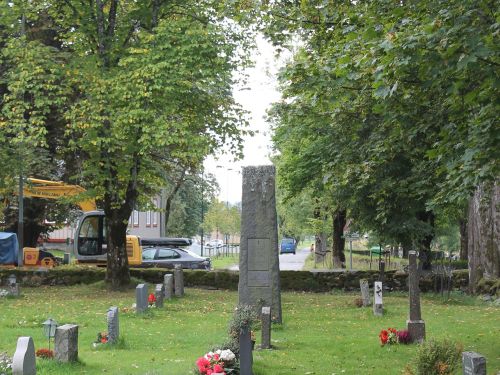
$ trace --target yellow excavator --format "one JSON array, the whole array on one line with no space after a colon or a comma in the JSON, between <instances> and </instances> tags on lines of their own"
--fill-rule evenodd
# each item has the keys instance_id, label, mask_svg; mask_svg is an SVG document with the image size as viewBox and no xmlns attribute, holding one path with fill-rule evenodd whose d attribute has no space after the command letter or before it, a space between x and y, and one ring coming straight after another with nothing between
<instances>
[{"instance_id":1,"label":"yellow excavator","mask_svg":"<svg viewBox=\"0 0 500 375\"><path fill-rule=\"evenodd\" d=\"M98 210L94 200L87 199L77 202L83 212L79 219L73 245L73 253L78 263L85 263L101 265L105 265L107 261L106 254L105 216L103 210ZM29 197L52 199L58 199L62 197L69 197L84 193L85 189L77 185L72 185L57 181L51 181L33 178L27 178L27 184L23 191L24 196ZM25 266L40 266L49 267L54 266L53 259L43 255L43 250L26 247L23 250L23 258ZM135 236L127 235L127 246L128 261L130 265L138 265L142 263L142 250L140 244L139 237Z\"/></svg>"}]
</instances>

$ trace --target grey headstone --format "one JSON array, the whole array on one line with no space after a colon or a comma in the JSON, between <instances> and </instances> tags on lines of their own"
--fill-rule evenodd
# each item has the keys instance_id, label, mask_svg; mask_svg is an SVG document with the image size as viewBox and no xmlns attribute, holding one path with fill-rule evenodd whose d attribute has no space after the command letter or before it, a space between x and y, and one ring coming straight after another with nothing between
<instances>
[{"instance_id":1,"label":"grey headstone","mask_svg":"<svg viewBox=\"0 0 500 375\"><path fill-rule=\"evenodd\" d=\"M373 312L375 316L383 316L383 300L382 296L383 292L383 283L378 281L374 283L374 295Z\"/></svg>"},{"instance_id":2,"label":"grey headstone","mask_svg":"<svg viewBox=\"0 0 500 375\"><path fill-rule=\"evenodd\" d=\"M15 274L10 274L7 280L8 285L8 289L9 295L15 297L19 297L20 295L20 285L21 284L17 283L17 279Z\"/></svg>"},{"instance_id":3,"label":"grey headstone","mask_svg":"<svg viewBox=\"0 0 500 375\"><path fill-rule=\"evenodd\" d=\"M144 284L141 284L137 285L136 290L136 312L138 313L142 313L148 310L148 286L145 282Z\"/></svg>"},{"instance_id":4,"label":"grey headstone","mask_svg":"<svg viewBox=\"0 0 500 375\"><path fill-rule=\"evenodd\" d=\"M261 321L261 329L262 333L261 340L261 349L270 349L271 347L271 308L268 306L264 306L263 308L262 306Z\"/></svg>"},{"instance_id":5,"label":"grey headstone","mask_svg":"<svg viewBox=\"0 0 500 375\"><path fill-rule=\"evenodd\" d=\"M410 302L409 320L407 320L407 326L412 342L422 343L425 339L425 322L422 320L420 304L419 275L417 264L417 256L415 251L409 251L409 304Z\"/></svg>"},{"instance_id":6,"label":"grey headstone","mask_svg":"<svg viewBox=\"0 0 500 375\"><path fill-rule=\"evenodd\" d=\"M176 297L180 297L184 296L184 285L183 270L181 265L175 265L174 274L175 295Z\"/></svg>"},{"instance_id":7,"label":"grey headstone","mask_svg":"<svg viewBox=\"0 0 500 375\"><path fill-rule=\"evenodd\" d=\"M66 324L56 328L55 339L55 351L54 353L55 359L61 362L75 362L78 358L78 325L70 324Z\"/></svg>"},{"instance_id":8,"label":"grey headstone","mask_svg":"<svg viewBox=\"0 0 500 375\"><path fill-rule=\"evenodd\" d=\"M264 305L271 307L273 321L282 323L281 295L280 290L277 221L275 194L275 166L259 166L257 167L243 167L242 203L241 234L239 264L239 303L245 305L252 305L256 307Z\"/></svg>"},{"instance_id":9,"label":"grey headstone","mask_svg":"<svg viewBox=\"0 0 500 375\"><path fill-rule=\"evenodd\" d=\"M168 299L172 299L174 292L174 284L173 275L171 274L165 274L164 277L164 286L165 298Z\"/></svg>"},{"instance_id":10,"label":"grey headstone","mask_svg":"<svg viewBox=\"0 0 500 375\"><path fill-rule=\"evenodd\" d=\"M110 307L107 312L107 316L108 336L108 342L112 344L116 343L118 341L119 337L119 320L118 311L119 313L118 307Z\"/></svg>"},{"instance_id":11,"label":"grey headstone","mask_svg":"<svg viewBox=\"0 0 500 375\"><path fill-rule=\"evenodd\" d=\"M31 337L19 337L17 343L16 350L12 362L12 375L36 375L36 361L35 350L33 341Z\"/></svg>"},{"instance_id":12,"label":"grey headstone","mask_svg":"<svg viewBox=\"0 0 500 375\"><path fill-rule=\"evenodd\" d=\"M480 354L475 352L462 352L462 359L463 375L487 375L486 366L486 358Z\"/></svg>"},{"instance_id":13,"label":"grey headstone","mask_svg":"<svg viewBox=\"0 0 500 375\"><path fill-rule=\"evenodd\" d=\"M63 264L67 265L70 264L71 260L71 254L69 253L64 253L63 258Z\"/></svg>"},{"instance_id":14,"label":"grey headstone","mask_svg":"<svg viewBox=\"0 0 500 375\"><path fill-rule=\"evenodd\" d=\"M162 308L164 304L164 288L163 284L156 284L155 291L155 296L156 300L155 305L157 308Z\"/></svg>"},{"instance_id":15,"label":"grey headstone","mask_svg":"<svg viewBox=\"0 0 500 375\"><path fill-rule=\"evenodd\" d=\"M360 279L360 287L362 298L363 303L363 307L367 307L371 305L371 302L370 293L368 280L364 279Z\"/></svg>"},{"instance_id":16,"label":"grey headstone","mask_svg":"<svg viewBox=\"0 0 500 375\"><path fill-rule=\"evenodd\" d=\"M253 375L253 358L251 336L251 332L249 327L245 327L240 331L239 342L240 366L240 375Z\"/></svg>"}]
</instances>

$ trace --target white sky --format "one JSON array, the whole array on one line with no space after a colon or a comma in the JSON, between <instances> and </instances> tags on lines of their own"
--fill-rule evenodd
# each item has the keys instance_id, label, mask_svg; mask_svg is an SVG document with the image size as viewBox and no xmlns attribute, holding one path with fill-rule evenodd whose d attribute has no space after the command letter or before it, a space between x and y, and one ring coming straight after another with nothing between
<instances>
[{"instance_id":1,"label":"white sky","mask_svg":"<svg viewBox=\"0 0 500 375\"><path fill-rule=\"evenodd\" d=\"M234 156L226 154L218 155L218 158L210 157L204 162L205 173L211 173L215 175L220 186L219 200L232 203L241 202L241 187L242 183L241 172L242 166L257 165L267 165L271 164L269 157L271 150L271 140L270 125L265 121L266 111L272 103L281 99L276 87L277 87L276 75L280 64L274 56L274 47L260 36L257 40L258 52L255 57L255 66L247 70L248 76L247 90L235 91L234 95L236 100L249 112L250 129L259 132L253 137L245 137L244 142L244 160L234 161Z\"/></svg>"}]
</instances>

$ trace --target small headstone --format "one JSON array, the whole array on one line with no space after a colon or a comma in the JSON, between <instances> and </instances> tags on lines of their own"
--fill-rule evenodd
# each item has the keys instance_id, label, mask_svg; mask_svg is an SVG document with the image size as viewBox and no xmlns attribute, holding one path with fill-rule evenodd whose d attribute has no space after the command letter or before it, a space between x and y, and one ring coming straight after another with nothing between
<instances>
[{"instance_id":1,"label":"small headstone","mask_svg":"<svg viewBox=\"0 0 500 375\"><path fill-rule=\"evenodd\" d=\"M35 350L33 341L31 337L19 337L17 343L16 350L12 362L12 375L36 375L36 361Z\"/></svg>"},{"instance_id":2,"label":"small headstone","mask_svg":"<svg viewBox=\"0 0 500 375\"><path fill-rule=\"evenodd\" d=\"M19 297L20 295L20 286L18 282L17 284L17 280L16 275L12 274L8 277L7 281L8 285L8 289L9 295L15 297Z\"/></svg>"},{"instance_id":3,"label":"small headstone","mask_svg":"<svg viewBox=\"0 0 500 375\"><path fill-rule=\"evenodd\" d=\"M261 340L261 349L270 349L271 347L271 308L268 306L264 306L263 308L262 306L261 319L261 329L262 333Z\"/></svg>"},{"instance_id":4,"label":"small headstone","mask_svg":"<svg viewBox=\"0 0 500 375\"><path fill-rule=\"evenodd\" d=\"M54 353L55 359L61 362L75 362L78 358L78 325L70 324L66 324L56 328L55 337L55 349Z\"/></svg>"},{"instance_id":5,"label":"small headstone","mask_svg":"<svg viewBox=\"0 0 500 375\"><path fill-rule=\"evenodd\" d=\"M164 288L163 284L156 284L155 291L155 297L156 301L155 302L155 306L158 308L162 308L164 304Z\"/></svg>"},{"instance_id":6,"label":"small headstone","mask_svg":"<svg viewBox=\"0 0 500 375\"><path fill-rule=\"evenodd\" d=\"M165 274L164 277L164 286L165 298L168 299L168 300L173 298L174 292L174 282L173 277L175 277L171 274Z\"/></svg>"},{"instance_id":7,"label":"small headstone","mask_svg":"<svg viewBox=\"0 0 500 375\"><path fill-rule=\"evenodd\" d=\"M407 320L407 328L412 342L421 343L425 340L425 323L421 317L419 281L419 275L417 265L417 256L415 251L409 251L409 301L410 303L409 320Z\"/></svg>"},{"instance_id":8,"label":"small headstone","mask_svg":"<svg viewBox=\"0 0 500 375\"><path fill-rule=\"evenodd\" d=\"M112 344L116 343L118 341L119 337L119 326L118 307L110 307L107 312L108 337L108 342Z\"/></svg>"},{"instance_id":9,"label":"small headstone","mask_svg":"<svg viewBox=\"0 0 500 375\"><path fill-rule=\"evenodd\" d=\"M478 353L474 352L463 352L462 357L463 375L487 375L486 368L486 358Z\"/></svg>"},{"instance_id":10,"label":"small headstone","mask_svg":"<svg viewBox=\"0 0 500 375\"><path fill-rule=\"evenodd\" d=\"M148 310L148 287L146 283L143 284L139 284L136 288L136 313L142 313Z\"/></svg>"},{"instance_id":11,"label":"small headstone","mask_svg":"<svg viewBox=\"0 0 500 375\"><path fill-rule=\"evenodd\" d=\"M271 306L273 322L282 323L282 311L279 266L279 256L275 186L275 167L271 165L264 166L249 166L243 168L242 191L241 237L240 242L239 267L239 304L255 306L257 312L258 306Z\"/></svg>"},{"instance_id":12,"label":"small headstone","mask_svg":"<svg viewBox=\"0 0 500 375\"><path fill-rule=\"evenodd\" d=\"M184 296L184 287L183 270L181 265L175 265L174 274L175 294L176 297L180 297Z\"/></svg>"},{"instance_id":13,"label":"small headstone","mask_svg":"<svg viewBox=\"0 0 500 375\"><path fill-rule=\"evenodd\" d=\"M251 329L247 326L242 329L240 333L239 340L240 365L240 375L253 375L253 358L251 336Z\"/></svg>"},{"instance_id":14,"label":"small headstone","mask_svg":"<svg viewBox=\"0 0 500 375\"><path fill-rule=\"evenodd\" d=\"M374 298L373 311L375 316L383 316L383 299L382 301L383 286L382 282L378 281L374 283Z\"/></svg>"},{"instance_id":15,"label":"small headstone","mask_svg":"<svg viewBox=\"0 0 500 375\"><path fill-rule=\"evenodd\" d=\"M364 279L360 279L360 287L362 296L363 306L363 307L367 307L371 305L371 300L370 296L369 285L368 280Z\"/></svg>"},{"instance_id":16,"label":"small headstone","mask_svg":"<svg viewBox=\"0 0 500 375\"><path fill-rule=\"evenodd\" d=\"M70 253L64 253L63 258L63 264L67 265L70 264L71 260L71 256Z\"/></svg>"}]
</instances>

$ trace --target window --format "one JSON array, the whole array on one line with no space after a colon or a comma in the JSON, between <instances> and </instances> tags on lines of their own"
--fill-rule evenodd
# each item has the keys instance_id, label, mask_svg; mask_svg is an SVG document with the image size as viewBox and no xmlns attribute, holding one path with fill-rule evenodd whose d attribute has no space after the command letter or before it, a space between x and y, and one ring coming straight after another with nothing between
<instances>
[{"instance_id":1,"label":"window","mask_svg":"<svg viewBox=\"0 0 500 375\"><path fill-rule=\"evenodd\" d=\"M159 250L158 259L175 259L180 258L180 256L175 250L171 249L161 249Z\"/></svg>"},{"instance_id":2,"label":"window","mask_svg":"<svg viewBox=\"0 0 500 375\"><path fill-rule=\"evenodd\" d=\"M138 227L139 225L139 211L135 210L133 212L133 225L134 227Z\"/></svg>"},{"instance_id":3,"label":"window","mask_svg":"<svg viewBox=\"0 0 500 375\"><path fill-rule=\"evenodd\" d=\"M149 209L146 213L146 227L150 227L151 225L151 219L152 213Z\"/></svg>"},{"instance_id":4,"label":"window","mask_svg":"<svg viewBox=\"0 0 500 375\"><path fill-rule=\"evenodd\" d=\"M155 207L155 211L152 212L152 219L153 223L152 223L154 227L157 227L158 225L158 213L157 211L159 207L158 206L158 200L156 197L153 201L154 207Z\"/></svg>"},{"instance_id":5,"label":"window","mask_svg":"<svg viewBox=\"0 0 500 375\"><path fill-rule=\"evenodd\" d=\"M143 249L142 258L144 260L154 260L155 255L156 251L156 249L145 249L144 251Z\"/></svg>"}]
</instances>

